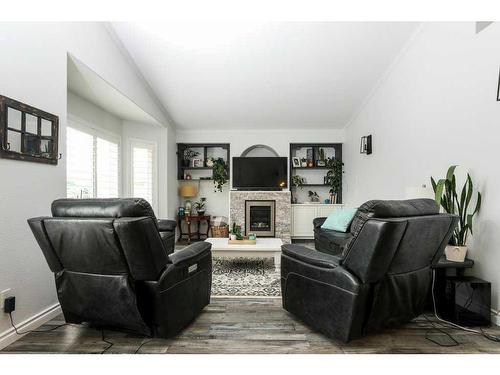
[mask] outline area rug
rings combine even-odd
[[[281,294],[280,279],[280,275],[279,271],[275,271],[273,259],[243,258],[223,258],[213,257],[213,271],[212,296],[245,296],[268,297],[279,297]]]

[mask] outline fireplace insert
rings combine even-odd
[[[247,200],[245,203],[245,234],[254,233],[259,237],[275,237],[275,208],[276,202],[267,200]]]

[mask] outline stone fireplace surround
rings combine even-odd
[[[267,201],[272,200],[276,201],[275,213],[275,236],[282,239],[283,243],[291,243],[291,191],[240,191],[232,190],[230,193],[230,228],[235,221],[237,225],[241,225],[243,232],[245,227],[245,200],[263,200]]]

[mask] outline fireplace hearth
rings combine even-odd
[[[276,201],[272,200],[245,200],[245,233],[254,233],[259,237],[275,237],[275,211]]]

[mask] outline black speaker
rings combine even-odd
[[[440,312],[441,317],[464,326],[489,326],[491,323],[491,283],[474,277],[446,277],[445,301]]]

